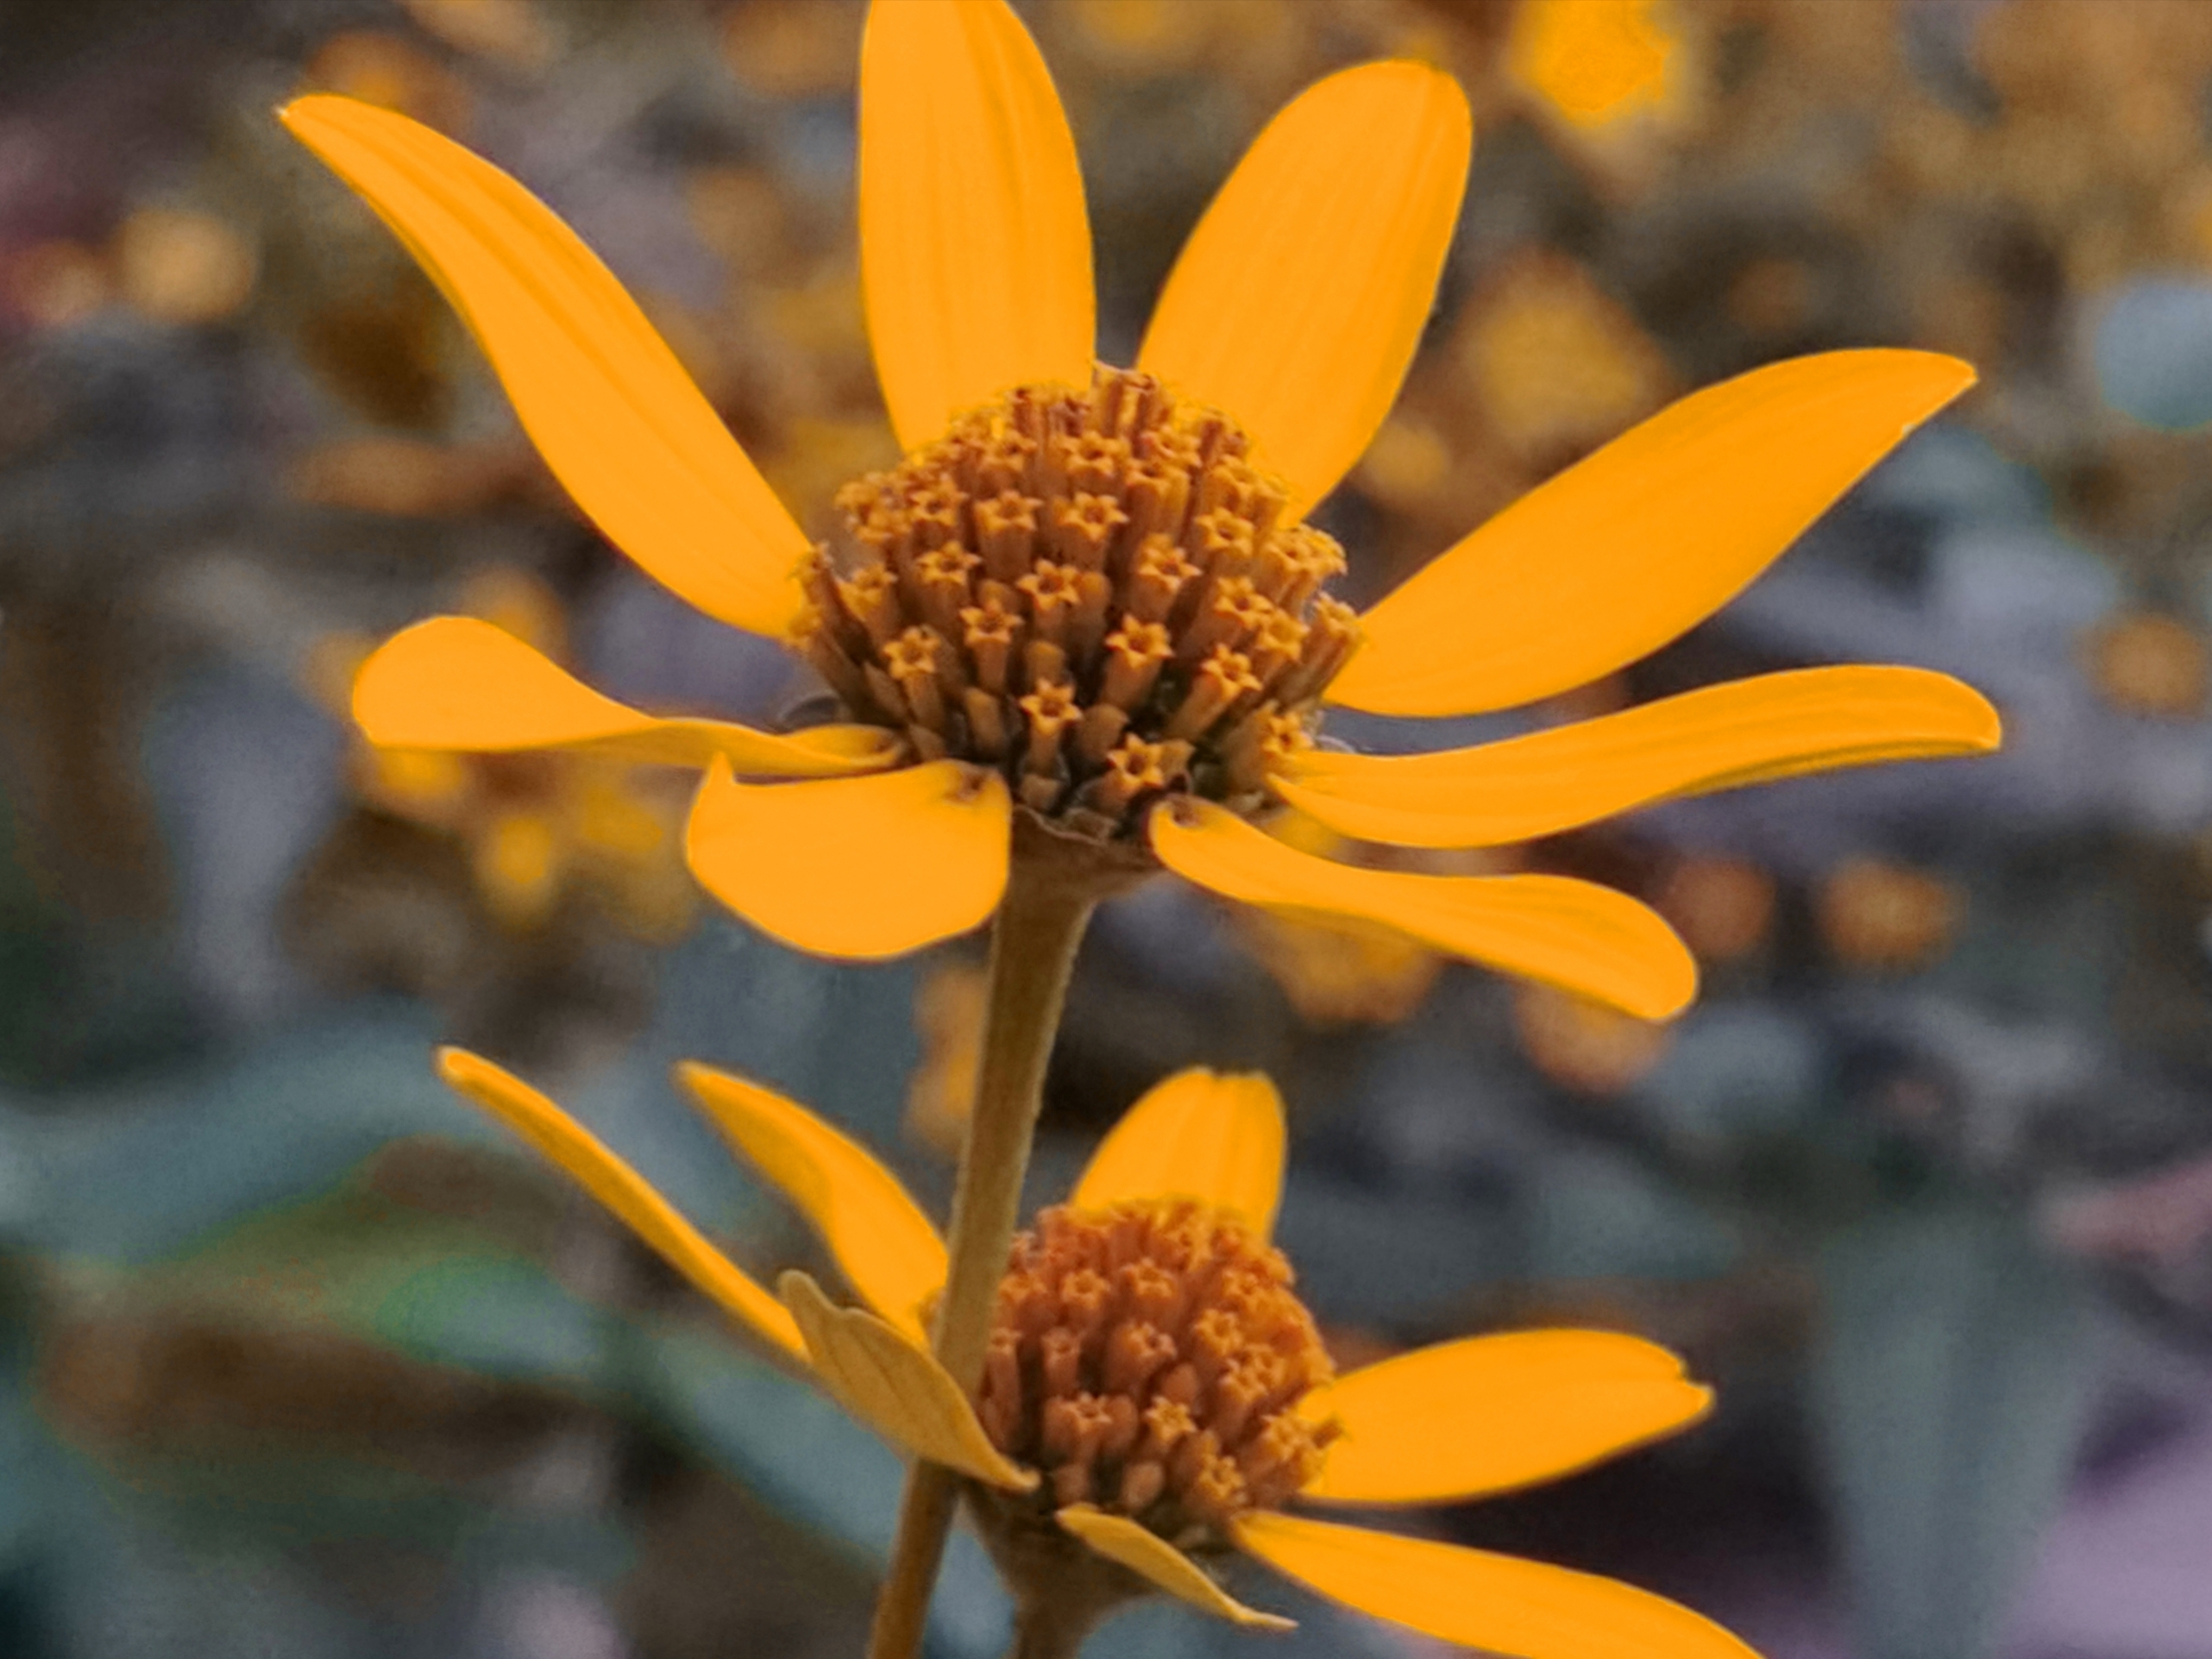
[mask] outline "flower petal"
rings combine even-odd
[[[1467,749],[1380,757],[1317,751],[1302,753],[1274,785],[1289,803],[1343,834],[1372,841],[1419,847],[1470,847],[1532,839],[1655,802],[1809,772],[1885,761],[1985,751],[1997,747],[2001,732],[1995,709],[1973,688],[1944,674],[1903,667],[1848,666],[1771,674],[1706,688],[1609,715]]]
[[[579,749],[637,761],[703,768],[720,755],[738,771],[758,776],[823,776],[882,770],[894,757],[890,734],[865,726],[830,726],[787,738],[718,720],[655,718],[596,693],[512,634],[475,618],[449,616],[429,619],[392,637],[363,663],[353,684],[353,715],[371,743],[385,747],[495,752],[554,748]]]
[[[687,833],[687,856],[695,877],[722,902],[761,929],[799,949],[827,957],[881,960],[969,931],[990,917],[1003,891],[1009,866],[1011,806],[1005,783],[997,774],[946,760],[864,777],[757,786],[738,782],[717,759],[695,799]]]
[[[893,1174],[857,1143],[807,1109],[757,1084],[697,1063],[679,1064],[676,1075],[726,1136],[809,1217],[862,1299],[914,1342],[927,1342],[920,1309],[945,1285],[946,1251],[935,1229]]]
[[[1248,1607],[1229,1594],[1189,1556],[1134,1520],[1106,1512],[1089,1505],[1075,1505],[1058,1510],[1055,1518],[1059,1525],[1102,1555],[1133,1571],[1164,1592],[1210,1613],[1245,1627],[1285,1631],[1297,1628],[1294,1620]]]
[[[1234,417],[1252,437],[1257,463],[1280,474],[1291,491],[1290,513],[1300,516],[1333,488],[1370,443],[1396,398],[1433,301],[1464,191],[1473,139],[1467,97],[1449,75],[1411,61],[1371,63],[1327,77],[1286,105],[1260,135],[1210,206],[1171,273],[1140,352],[1137,365]]]
[[[1664,645],[1731,599],[1904,437],[1974,382],[1972,368],[1956,359],[1915,350],[1838,351],[1774,363],[1681,399],[1515,502],[1393,591],[1361,619],[1366,641],[1326,694],[1333,702],[1386,715],[1443,715],[1513,707],[1587,682]]]
[[[1288,914],[1365,921],[1394,929],[1442,951],[1586,995],[1643,1019],[1663,1019],[1681,1011],[1694,994],[1697,970],[1687,950],[1656,914],[1621,893],[1583,881],[1555,876],[1438,877],[1361,869],[1299,852],[1222,808],[1204,801],[1188,801],[1152,813],[1147,828],[1153,850],[1171,870],[1224,896]],[[788,788],[850,788],[843,782]]]
[[[1300,1495],[1330,1502],[1421,1503],[1502,1492],[1569,1474],[1678,1430],[1710,1410],[1711,1391],[1684,1380],[1681,1361],[1662,1348],[1631,1337],[1595,1330],[1542,1330],[1481,1336],[1429,1347],[1353,1371],[1304,1396],[1297,1410],[1316,1424],[1335,1418],[1343,1432],[1329,1448],[1321,1474]]]
[[[864,309],[883,393],[902,446],[912,450],[943,434],[952,416],[1024,383],[1047,380],[1086,386],[1094,356],[1095,311],[1090,230],[1075,146],[1056,91],[1035,44],[1005,0],[946,0],[921,5],[901,2],[871,6],[862,47],[858,171],[859,221]]]
[[[808,1274],[792,1270],[781,1275],[777,1287],[800,1329],[818,1379],[846,1411],[910,1454],[1006,1490],[1027,1492],[1037,1486],[1038,1475],[1009,1461],[992,1445],[964,1392],[926,1348],[900,1334],[893,1325],[865,1311],[835,1307]]]
[[[1237,1543],[1290,1576],[1347,1606],[1452,1643],[1527,1659],[1755,1659],[1755,1651],[1716,1624],[1677,1604],[1612,1580],[1491,1552],[1274,1513],[1256,1512],[1233,1524]]]
[[[620,284],[572,230],[516,180],[458,145],[405,116],[348,98],[319,94],[293,101],[280,115],[288,129],[369,203],[441,286],[482,346],[538,452],[586,514],[649,574],[709,615],[753,632],[780,638],[800,606],[795,569],[809,550],[807,538]]]
[[[756,1331],[796,1359],[807,1353],[798,1326],[775,1297],[732,1263],[628,1165],[544,1096],[490,1062],[464,1050],[447,1046],[437,1053],[438,1072],[447,1084],[500,1119],[569,1174],[700,1289]]]
[[[1269,1078],[1257,1073],[1222,1076],[1199,1067],[1178,1073],[1155,1085],[1128,1111],[1097,1148],[1068,1202],[1078,1208],[1103,1209],[1122,1202],[1176,1197],[1191,1198],[1238,1213],[1262,1240],[1270,1235],[1280,1195],[1286,1132],[1280,1098]]]

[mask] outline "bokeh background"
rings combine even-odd
[[[674,853],[685,779],[649,770],[372,754],[339,718],[350,664],[384,631],[454,607],[500,619],[633,701],[766,720],[807,689],[776,649],[713,625],[644,581],[565,508],[455,320],[386,233],[269,119],[293,91],[331,88],[405,110],[507,166],[567,215],[634,289],[794,509],[818,525],[837,483],[893,456],[865,351],[851,229],[858,0],[16,0],[0,20],[0,1652],[24,1659],[618,1659],[857,1653],[900,1471],[892,1455],[728,1329],[662,1266],[430,1079],[433,1040],[476,1046],[565,1098],[747,1261],[807,1260],[797,1223],[730,1166],[666,1082],[679,1056],[741,1068],[838,1115],[942,1203],[973,1053],[981,954],[971,941],[889,967],[837,968],[782,952],[699,898]],[[1449,66],[1478,111],[1473,184],[1433,323],[1396,415],[1325,513],[1369,599],[1505,501],[1683,391],[1794,352],[1879,342],[1959,352],[1984,376],[1719,619],[1536,720],[1774,667],[1881,659],[1960,673],[2003,706],[2007,751],[1682,802],[1482,862],[1576,870],[1651,899],[1702,958],[1704,999],[1663,1030],[1367,939],[1229,913],[1166,881],[1106,908],[1086,946],[1049,1090],[1040,1194],[1151,1080],[1195,1061],[1271,1071],[1296,1124],[1284,1241],[1341,1355],[1547,1321],[1634,1329],[1683,1351],[1722,1399],[1697,1431],[1553,1488],[1417,1518],[1434,1533],[1631,1577],[1712,1612],[1776,1659],[2212,1659],[2212,3],[2151,0],[1038,0],[1023,5],[1071,110],[1097,225],[1105,352],[1125,361],[1180,238],[1259,124],[1311,78],[1381,53]],[[956,1553],[931,1637],[940,1659],[996,1652],[1005,1613],[977,1552]],[[1258,1654],[1263,1644],[1166,1608],[1109,1627],[1097,1654]],[[1417,1655],[1434,1646],[1264,1587],[1307,1622],[1283,1655]],[[1436,738],[1373,720],[1333,728],[1378,749]]]

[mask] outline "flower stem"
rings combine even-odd
[[[1045,862],[1016,855],[993,931],[985,1016],[975,1097],[958,1173],[951,1223],[948,1276],[936,1319],[933,1347],[939,1362],[971,1395],[979,1383],[999,1285],[1014,1234],[1046,1071],[1076,952],[1097,897],[1097,888],[1068,878]],[[958,1478],[940,1466],[918,1462],[908,1476],[888,1574],[876,1610],[868,1659],[912,1659],[919,1649],[929,1599],[956,1506]]]
[[[1028,1600],[1017,1608],[1013,1643],[1009,1649],[1005,1659],[1075,1659],[1097,1621],[1097,1608],[1048,1595]]]

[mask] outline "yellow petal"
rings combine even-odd
[[[372,744],[389,747],[493,752],[555,748],[581,750],[642,762],[703,767],[719,755],[746,774],[800,777],[833,776],[881,770],[894,754],[889,733],[864,726],[831,726],[787,738],[715,720],[655,718],[594,692],[513,635],[474,618],[449,616],[430,619],[395,634],[366,660],[353,683],[353,716]]]
[[[1423,847],[1474,847],[1531,839],[1659,801],[1809,772],[1887,761],[1988,751],[2001,736],[1996,711],[1974,689],[1945,675],[1907,667],[1849,666],[1771,674],[1700,689],[1613,714],[1467,749],[1389,757],[1312,751],[1300,755],[1275,786],[1290,804],[1344,834],[1372,841]]]
[[[1075,146],[1053,83],[1033,40],[1004,0],[893,1],[870,7],[862,48],[858,172],[859,223],[864,307],[882,391],[902,446],[912,450],[941,435],[952,416],[1023,383],[1047,380],[1087,385],[1094,352],[1095,312],[1090,232]]]
[[[1391,1503],[1438,1501],[1505,1491],[1576,1471],[1680,1429],[1710,1409],[1711,1391],[1684,1380],[1681,1361],[1664,1349],[1629,1336],[1598,1331],[1542,1330],[1475,1337],[1426,1348],[1352,1372],[1304,1397],[1297,1409],[1316,1424],[1335,1418],[1343,1432],[1329,1448],[1321,1474],[1301,1495],[1327,1501]]]
[[[927,1341],[920,1309],[944,1286],[946,1252],[934,1228],[894,1175],[858,1144],[805,1109],[755,1084],[689,1061],[676,1067],[677,1077],[726,1137],[801,1209],[817,1229],[854,1288],[870,1305],[913,1341]]]
[[[577,503],[613,542],[657,579],[702,611],[739,627],[779,638],[800,606],[795,569],[809,550],[806,537],[620,284],[574,232],[517,181],[456,144],[402,116],[343,97],[318,94],[294,101],[280,113],[286,126],[368,202],[440,286],[482,346],[537,450]]]
[[[438,1071],[446,1083],[506,1123],[569,1175],[702,1291],[758,1333],[797,1359],[807,1350],[795,1322],[775,1297],[730,1261],[632,1169],[548,1098],[496,1065],[467,1051],[448,1047],[438,1051]]]
[[[1126,1201],[1177,1197],[1191,1198],[1238,1213],[1262,1240],[1270,1235],[1280,1195],[1285,1134],[1281,1101],[1270,1080],[1258,1073],[1220,1076],[1206,1069],[1191,1069],[1159,1082],[1130,1109],[1097,1148],[1068,1202],[1079,1208],[1102,1209]]]
[[[1755,1651],[1716,1624],[1681,1606],[1617,1581],[1516,1557],[1277,1513],[1258,1512],[1234,1524],[1239,1545],[1327,1597],[1448,1643],[1525,1659],[1755,1659]]]
[[[899,955],[977,927],[995,911],[1007,880],[1011,819],[1009,794],[999,775],[946,760],[860,778],[756,786],[737,782],[719,759],[710,770],[694,805],[687,834],[687,856],[695,877],[723,903],[756,926],[796,948],[827,957],[875,960]]]
[[[1025,1492],[1035,1488],[1037,1475],[1009,1461],[993,1447],[962,1389],[930,1354],[883,1320],[860,1310],[839,1309],[831,1303],[813,1279],[803,1273],[786,1272],[777,1286],[801,1333],[817,1377],[844,1409],[912,1455],[1006,1490]]]
[[[1465,96],[1451,77],[1418,63],[1398,61],[1364,65],[1326,78],[1285,106],[1260,134],[1209,208],[1171,273],[1139,355],[1138,365],[1234,417],[1253,438],[1256,462],[1285,479],[1293,514],[1302,514],[1333,488],[1367,446],[1394,401],[1430,311],[1464,191],[1471,150],[1471,118]]]
[[[1694,994],[1697,970],[1687,951],[1656,913],[1621,893],[1573,878],[1550,876],[1438,877],[1360,869],[1298,852],[1218,806],[1192,800],[1151,814],[1147,828],[1153,850],[1170,870],[1224,896],[1297,917],[1364,921],[1392,928],[1443,952],[1580,993],[1644,1019],[1665,1019],[1681,1010]],[[847,788],[842,783],[784,787]]]
[[[1099,1554],[1134,1572],[1162,1591],[1205,1612],[1245,1627],[1285,1631],[1296,1628],[1295,1621],[1249,1607],[1232,1597],[1186,1555],[1137,1523],[1084,1504],[1059,1509],[1055,1517],[1059,1525]]]
[[[1514,707],[1588,682],[1651,652],[1718,609],[1760,573],[1854,482],[1906,436],[1974,381],[1970,365],[1924,351],[1876,349],[1827,353],[1769,365],[1681,399],[1514,503],[1393,591],[1361,619],[1366,642],[1327,693],[1331,701],[1374,713],[1427,717]]]

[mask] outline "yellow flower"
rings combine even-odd
[[[693,1064],[678,1078],[724,1135],[805,1214],[866,1309],[836,1307],[805,1274],[783,1274],[781,1302],[721,1254],[625,1165],[543,1095],[476,1055],[445,1050],[442,1075],[561,1166],[718,1303],[812,1373],[842,1404],[906,1449],[966,1475],[971,1508],[1018,1591],[1041,1576],[1053,1596],[1104,1609],[1148,1584],[1238,1623],[1285,1624],[1231,1599],[1193,1559],[1241,1549],[1331,1598],[1443,1640],[1529,1659],[1599,1659],[1631,1652],[1686,1659],[1744,1659],[1748,1648],[1699,1614],[1618,1582],[1485,1551],[1309,1518],[1287,1505],[1405,1505],[1508,1492],[1580,1469],[1695,1422],[1711,1404],[1671,1354],[1627,1335],[1587,1330],[1531,1331],[1450,1341],[1335,1375],[1270,1237],[1280,1191],[1285,1132],[1279,1097],[1265,1078],[1187,1071],[1157,1085],[1105,1137],[1069,1197],[1016,1240],[1000,1290],[983,1379],[972,1403],[927,1354],[924,1323],[946,1272],[946,1246],[894,1175],[821,1118],[756,1084]]]
[[[1562,116],[1578,127],[1598,127],[1664,102],[1670,90],[1669,64],[1681,47],[1653,0],[1529,0],[1516,13],[1508,60],[1513,77],[1544,97]]]
[[[1343,555],[1304,518],[1358,459],[1389,412],[1430,307],[1463,192],[1472,135],[1467,100],[1449,77],[1416,62],[1377,62],[1325,78],[1278,114],[1215,198],[1169,278],[1132,372],[1096,368],[1090,241],[1073,141],[1042,58],[1004,0],[877,4],[862,51],[858,184],[864,311],[903,462],[839,493],[850,532],[833,556],[816,551],[610,273],[546,207],[489,164],[403,116],[328,95],[295,101],[285,122],[374,207],[440,283],[476,334],[547,464],[612,541],[669,588],[725,622],[793,642],[837,690],[852,721],[780,738],[724,722],[659,719],[598,695],[495,628],[447,617],[397,635],[363,669],[355,712],[380,743],[467,751],[578,746],[707,768],[688,833],[693,872],[732,910],[801,949],[861,959],[898,954],[977,926],[1001,901],[1014,839],[1072,857],[1101,880],[1166,867],[1232,900],[1396,928],[1424,945],[1662,1018],[1694,994],[1694,965],[1662,921],[1617,891],[1550,875],[1439,877],[1356,868],[1288,848],[1254,821],[1285,801],[1345,835],[1408,846],[1467,848],[1545,835],[1655,801],[1828,767],[1994,747],[1997,718],[1970,688],[1921,669],[1849,666],[1765,676],[1479,748],[1381,758],[1317,749],[1311,735],[1323,701],[1394,716],[1461,714],[1520,706],[1585,682],[1666,644],[1730,599],[1895,443],[1972,381],[1958,361],[1896,349],[1841,352],[1781,362],[1683,399],[1501,512],[1362,614],[1317,591]]]

